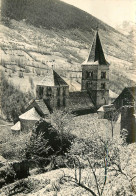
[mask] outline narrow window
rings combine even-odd
[[[87,90],[89,86],[89,82],[86,82],[86,88]]]
[[[86,71],[86,78],[89,78],[89,73],[90,72]]]
[[[92,71],[90,72],[89,73],[89,77],[93,79],[93,71]]]
[[[60,99],[58,97],[57,102],[57,106],[59,109],[60,105]]]
[[[52,91],[51,87],[47,87],[47,96],[51,96],[52,92]]]
[[[101,72],[101,79],[106,79],[106,72]]]
[[[60,88],[57,88],[57,96],[60,96]]]
[[[66,100],[67,99],[63,98],[63,105],[65,108],[66,104]]]
[[[105,89],[105,83],[101,83],[101,89]]]
[[[67,95],[66,94],[66,90],[67,89],[63,88],[63,96]]]
[[[43,96],[43,89],[44,89],[41,85],[39,88],[39,97],[42,98]]]

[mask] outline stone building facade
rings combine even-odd
[[[68,103],[69,91],[69,87],[67,83],[52,69],[50,70],[48,70],[46,77],[37,85],[36,90],[36,99],[42,99],[45,103],[49,109],[49,110],[53,111],[55,109],[65,108]]]

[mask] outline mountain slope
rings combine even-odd
[[[96,18],[89,14],[75,7],[65,3],[58,0],[11,0],[2,0],[2,15],[11,18],[11,19],[20,20],[24,19],[31,24],[35,25],[36,26],[42,26],[48,28],[56,28],[61,29],[78,28],[84,30],[91,31],[92,33],[92,29],[96,29],[98,25],[101,29],[105,30],[108,29],[114,31],[116,30]]]

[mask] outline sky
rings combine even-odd
[[[105,22],[111,26],[116,27],[116,26],[121,24],[124,21],[128,21],[135,22],[136,24],[136,0],[61,0],[67,3],[71,4],[89,13],[98,18],[104,22]]]

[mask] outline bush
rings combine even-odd
[[[9,77],[12,77],[11,69],[8,74]]]
[[[27,150],[27,158],[31,161],[36,163],[39,167],[47,166],[47,164],[51,163],[50,167],[53,169],[54,168],[56,164],[55,157],[59,156],[60,155],[65,155],[65,154],[68,150],[71,144],[72,139],[73,141],[73,136],[65,137],[65,133],[63,136],[48,123],[46,121],[42,120],[38,121],[40,122],[37,122],[33,131],[30,141],[30,143],[28,143]],[[63,139],[63,144],[62,142]]]
[[[24,77],[23,72],[20,71],[18,75],[20,77],[18,78],[23,78]]]
[[[25,67],[25,73],[30,73],[30,71],[29,67]]]
[[[41,71],[38,67],[38,70],[36,67],[35,72],[37,75],[38,76],[42,75],[41,74]]]
[[[16,71],[16,69],[14,65],[12,68],[12,73],[15,73]]]
[[[31,86],[32,89],[34,89],[34,83],[32,78],[30,76],[29,78],[29,82]]]

